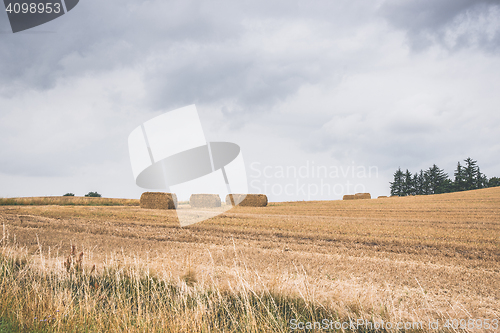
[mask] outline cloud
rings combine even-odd
[[[416,0],[388,0],[381,6],[380,13],[391,25],[406,32],[411,48],[416,51],[425,49],[436,44],[440,45],[450,50],[457,50],[469,47],[477,47],[489,51],[497,51],[500,45],[500,4],[494,0],[452,0],[438,1],[426,0],[422,1]]]
[[[219,12],[212,6],[208,14],[194,1],[178,1],[166,3],[161,1],[110,1],[106,2],[90,0],[83,3],[67,14],[58,19],[31,30],[16,34],[0,33],[0,83],[3,83],[0,92],[8,96],[23,90],[32,88],[46,90],[54,87],[58,79],[114,70],[121,67],[133,66],[141,62],[160,45],[171,47],[180,42],[207,43],[234,36],[238,30],[234,23],[228,18],[217,17]],[[0,17],[6,23],[7,17],[4,12]],[[3,30],[8,27],[2,23]]]
[[[144,117],[135,111],[141,108],[141,100],[144,92],[134,70],[123,70],[96,76],[82,77],[77,80],[64,80],[49,91],[28,90],[14,98],[0,97],[0,104],[4,110],[0,115],[0,141],[2,145],[2,154],[0,154],[0,171],[6,174],[33,177],[75,176],[86,167],[120,160],[128,167],[126,139],[128,132]]]
[[[296,92],[300,85],[318,81],[319,77],[329,65],[323,54],[325,48],[314,44],[323,42],[325,37],[350,34],[355,26],[351,21],[362,21],[373,8],[369,6],[360,6],[347,1],[332,3],[324,1],[309,5],[291,4],[287,1],[272,2],[256,1],[236,5],[229,1],[218,1],[210,4],[198,1],[106,1],[88,0],[66,15],[31,31],[51,31],[55,33],[35,34],[28,32],[14,35],[2,34],[0,41],[0,95],[9,96],[31,88],[45,90],[53,88],[60,79],[107,72],[126,67],[134,67],[144,71],[153,108],[171,107],[199,101],[210,101],[220,99],[237,104],[248,111],[266,108]]]
[[[283,127],[276,126],[277,121],[270,121],[273,125],[273,130],[289,137],[301,146],[303,151],[327,154],[340,163],[348,163],[352,160],[367,164],[375,164],[382,169],[390,169],[399,167],[424,168],[435,163],[453,168],[455,162],[468,156],[473,156],[485,165],[499,165],[489,157],[498,152],[500,136],[492,133],[500,124],[500,117],[497,111],[499,99],[496,92],[498,73],[494,64],[498,64],[498,58],[490,54],[466,52],[445,57],[440,52],[428,52],[409,57],[405,54],[395,52],[390,59],[394,66],[386,67],[384,62],[376,61],[368,65],[372,70],[344,76],[341,82],[327,89],[324,84],[306,89],[277,109],[297,108],[289,116],[295,118],[297,126],[293,127],[287,121]],[[319,119],[320,123],[311,123],[309,118]]]
[[[306,160],[317,160],[319,164],[352,165],[352,161],[366,165],[376,165],[390,176],[396,167],[425,168],[435,163],[442,167],[468,156],[474,157],[489,176],[498,168],[499,141],[498,88],[497,24],[498,6],[492,2],[452,1],[376,1],[317,1],[310,3],[284,1],[179,1],[85,0],[68,14],[28,33],[0,34],[0,164],[1,180],[10,186],[19,181],[28,196],[32,179],[41,187],[53,182],[61,192],[68,181],[82,191],[91,183],[106,195],[135,196],[139,192],[133,182],[126,145],[129,132],[139,124],[169,110],[196,102],[208,140],[232,141],[240,144],[247,164],[257,161],[262,164],[303,165]],[[382,192],[388,186],[379,184]]]

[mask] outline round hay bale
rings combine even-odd
[[[353,195],[344,195],[343,198],[343,200],[354,200],[355,198],[355,196]]]
[[[386,196],[378,196],[378,198],[389,198]]]
[[[371,199],[371,197],[370,193],[357,193],[354,195],[355,199]]]
[[[140,207],[148,209],[175,209],[177,206],[177,198],[176,194],[172,193],[158,192],[145,192],[141,195],[140,202]]]
[[[192,194],[190,198],[189,203],[190,204],[192,208],[210,208],[221,207],[221,200],[218,194]]]
[[[233,200],[235,205],[250,207],[265,207],[268,203],[268,199],[266,195],[262,194],[229,194],[225,197],[226,204],[233,204]]]

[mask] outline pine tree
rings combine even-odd
[[[413,182],[412,175],[408,169],[407,168],[405,174],[404,172],[403,190],[403,194],[407,196],[408,195],[414,195],[414,186]]]
[[[488,187],[488,180],[486,176],[486,175],[481,173],[480,170],[479,166],[478,165],[477,169],[476,188],[479,189],[483,188]]]
[[[428,185],[429,183],[428,190],[428,194],[432,194],[436,193],[436,188],[437,176],[436,169],[433,167],[429,167],[428,171],[427,169],[428,181]]]
[[[404,175],[400,167],[399,167],[397,171],[394,174],[394,182],[390,182],[391,196],[403,196],[403,177]]]
[[[434,170],[435,176],[434,193],[438,194],[442,193],[446,193],[446,192],[448,185],[448,175],[444,170],[439,168],[435,163],[432,168]]]
[[[421,195],[421,191],[422,185],[419,178],[419,174],[417,173],[416,172],[413,176],[414,192],[415,195]]]
[[[464,191],[465,189],[464,170],[459,161],[457,164],[457,169],[456,169],[454,174],[455,178],[454,183],[454,190],[457,191]]]
[[[425,195],[432,194],[431,190],[430,179],[429,171],[427,170],[425,171],[421,171],[423,179],[422,188],[423,195]]]
[[[472,160],[469,156],[468,158],[464,160],[466,164],[464,171],[464,184],[465,190],[472,190],[477,188],[477,186],[476,182],[478,173],[477,166],[477,161]]]
[[[422,170],[420,170],[417,180],[417,194],[419,195],[423,195],[427,194],[427,189],[426,176],[424,171]]]
[[[443,185],[444,192],[441,193],[450,193],[455,191],[454,188],[454,184],[452,180],[448,178],[444,180]]]

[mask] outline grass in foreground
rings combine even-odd
[[[355,317],[339,318],[337,313],[313,301],[307,294],[299,296],[280,294],[264,288],[251,288],[247,282],[241,279],[236,285],[222,287],[214,281],[197,282],[195,271],[188,270],[185,275],[176,280],[152,274],[145,267],[135,266],[122,267],[118,266],[106,267],[100,272],[96,272],[94,267],[87,269],[82,266],[83,252],[78,255],[74,249],[64,262],[60,261],[51,269],[47,263],[43,266],[35,262],[34,257],[16,254],[4,246],[0,259],[0,332],[290,332],[290,320],[294,319],[298,322],[317,322],[327,319],[333,322],[348,322]],[[375,331],[361,327],[355,332],[366,332]],[[405,331],[423,331],[415,329]]]
[[[95,331],[107,332],[124,331],[172,332],[189,331],[220,331],[253,332],[265,331],[282,332],[287,330],[287,322],[292,317],[312,321],[316,318],[336,318],[324,308],[316,307],[300,298],[283,297],[267,292],[257,293],[251,290],[237,292],[233,290],[222,290],[215,285],[208,285],[201,287],[194,287],[196,279],[194,272],[189,272],[177,283],[156,277],[136,268],[111,267],[98,274],[94,272],[86,272],[77,264],[67,267],[66,272],[37,272],[27,258],[1,256],[0,260],[0,268],[2,300],[0,304],[2,327],[17,331],[74,331],[78,332]]]

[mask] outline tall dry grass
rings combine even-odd
[[[41,252],[35,256],[30,256],[22,249],[3,246],[0,258],[0,331],[18,332],[290,332],[290,319],[313,323],[324,319],[339,321],[338,314],[316,302],[305,287],[296,295],[285,294],[262,285],[251,285],[240,275],[234,284],[222,285],[213,279],[198,280],[196,271],[190,269],[182,276],[175,278],[164,272],[153,273],[139,262],[128,265],[108,264],[100,271],[82,264],[83,252],[78,255],[74,249],[67,258],[51,258]]]
[[[29,256],[27,249],[3,242],[0,256],[0,332],[256,332],[285,332],[296,331],[316,332],[320,331],[337,332],[427,332],[428,319],[402,310],[401,304],[394,304],[394,296],[374,303],[369,287],[357,294],[354,301],[349,300],[357,291],[343,290],[350,295],[343,299],[336,299],[328,306],[318,300],[317,280],[309,278],[305,272],[297,268],[292,289],[288,278],[278,277],[272,282],[265,282],[242,262],[236,259],[231,279],[222,280],[215,275],[207,275],[199,272],[187,262],[184,274],[174,275],[164,270],[154,270],[143,260],[122,260],[110,257],[99,269],[83,260],[89,253],[79,252],[73,247],[67,256],[51,255],[50,250],[44,252],[40,244],[38,253]],[[323,327],[326,319],[331,328],[340,323],[346,327],[339,329],[291,330],[292,321],[317,324]],[[393,323],[421,323],[414,329],[370,329],[376,323]],[[425,296],[406,293],[406,297],[415,299],[411,305],[427,306]],[[358,320],[363,320],[365,324],[357,326]],[[453,330],[441,329],[439,333]],[[442,313],[441,320],[447,319]]]

